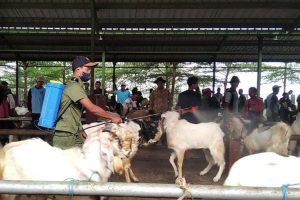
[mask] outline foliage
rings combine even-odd
[[[188,76],[197,76],[200,80],[200,88],[209,87],[211,88],[213,79],[213,69],[212,64],[206,63],[130,63],[120,63],[122,62],[116,64],[116,70],[115,68],[117,86],[119,86],[121,82],[126,82],[129,89],[136,87],[143,92],[144,96],[148,96],[148,92],[150,88],[157,87],[153,82],[157,77],[161,76],[168,81],[167,86],[171,89],[172,76],[175,75],[175,85],[174,92],[176,97],[178,93],[186,89],[187,87],[186,81]],[[56,62],[19,62],[19,89],[25,93],[21,96],[26,96],[26,92],[28,88],[34,85],[36,76],[43,75],[47,81],[52,80],[58,80],[62,82],[64,80],[69,80],[72,75],[72,71],[69,67],[70,63]],[[257,63],[216,63],[216,85],[220,84],[224,85],[224,89],[227,88],[227,84],[233,74],[240,72],[255,72],[257,69]],[[263,80],[267,83],[269,83],[283,80],[284,73],[286,78],[292,83],[300,83],[300,79],[297,75],[299,71],[299,66],[294,63],[289,64],[285,73],[283,67],[271,67],[267,65],[262,66],[262,71],[269,71],[269,73],[264,73]],[[15,65],[0,61],[2,74],[0,76],[0,80],[6,80],[10,85],[13,91],[16,86],[15,72],[16,73]],[[113,67],[112,63],[106,63],[105,70],[105,88],[112,88]],[[98,80],[102,81],[102,68],[101,63],[95,70],[95,81]],[[177,69],[173,70],[175,65]]]
[[[279,66],[268,70],[270,71],[264,75],[263,78],[264,79],[266,83],[283,82],[284,82],[284,79],[288,80],[291,84],[300,83],[300,77],[298,76],[299,72],[299,64],[295,63],[288,63],[286,68],[283,66]]]

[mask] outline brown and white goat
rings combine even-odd
[[[114,154],[121,158],[122,162],[122,166],[125,177],[126,182],[131,182],[132,179],[134,182],[138,182],[139,180],[135,175],[131,167],[131,161],[132,159],[135,155],[138,149],[139,143],[139,134],[140,126],[134,122],[130,121],[129,122],[120,124],[119,125],[113,124],[109,127],[109,131],[114,134],[117,139],[118,143],[114,143]],[[106,125],[101,125],[101,123],[94,123],[87,125],[83,125],[83,129],[84,128],[86,133],[89,134],[94,133],[101,132],[106,129]],[[91,128],[86,129],[87,128],[88,127],[94,127],[92,128]]]

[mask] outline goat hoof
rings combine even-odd
[[[213,180],[214,182],[218,182],[219,180],[219,178],[218,177],[214,177]]]
[[[206,173],[202,171],[200,172],[200,176],[207,174]]]
[[[182,179],[183,178],[177,177],[175,180],[175,184],[180,184],[180,183]]]

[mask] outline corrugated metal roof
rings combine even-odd
[[[300,32],[299,28],[300,18],[300,2],[295,0],[164,0],[23,0],[2,0],[0,4],[0,59],[9,60],[21,59],[26,60],[71,60],[76,54],[91,55],[91,32],[95,25],[95,59],[100,60],[102,51],[106,51],[106,61],[174,61],[178,62],[201,61],[211,62],[214,57],[219,61],[256,61],[258,50],[258,37],[263,37],[263,61],[299,61]],[[95,16],[95,23],[93,24],[93,16]]]

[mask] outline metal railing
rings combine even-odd
[[[93,182],[71,181],[58,182],[40,181],[0,181],[0,193],[5,194],[41,194],[74,195],[93,195],[139,197],[162,197],[177,198],[183,195],[184,191],[177,185],[173,184],[140,183],[130,183],[110,182],[103,184]],[[280,188],[237,187],[233,187],[210,185],[190,185],[187,190],[193,198],[218,199],[235,199],[276,200],[283,199],[283,194]],[[287,191],[286,196],[289,200],[300,199],[300,190],[296,188],[289,188]]]

